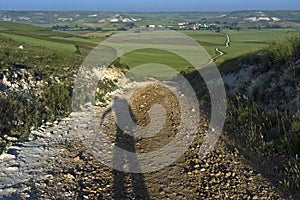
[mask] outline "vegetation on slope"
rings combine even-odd
[[[231,60],[230,66],[234,66],[229,70],[227,68],[223,75],[224,79],[227,75],[228,77],[251,76],[241,78],[240,82],[234,82],[233,85],[238,85],[239,90],[232,92],[230,86],[226,85],[228,96],[228,107],[225,128],[228,135],[235,140],[237,145],[247,158],[258,165],[260,169],[265,167],[270,176],[276,177],[287,189],[299,191],[300,187],[300,181],[299,172],[300,164],[299,160],[300,150],[300,131],[299,100],[297,101],[294,94],[291,96],[285,96],[291,93],[282,89],[290,88],[296,94],[299,87],[300,65],[299,66],[300,55],[300,33],[290,35],[284,39],[279,39],[271,43],[267,48],[254,53],[247,54],[237,59]],[[184,74],[191,82],[196,91],[201,103],[205,105],[209,104],[209,94],[201,77],[195,72]],[[258,75],[265,77],[257,85],[246,82],[249,80],[255,80]],[[290,105],[282,105],[281,97],[278,92],[278,87],[282,90],[280,94],[288,101],[291,100]],[[261,101],[255,93],[255,91],[259,91],[269,101]],[[278,81],[279,86],[275,87],[270,83]],[[272,101],[272,106],[266,103]],[[248,69],[249,73],[245,73]]]
[[[70,112],[71,106],[71,101],[73,74],[76,72],[81,61],[81,57],[75,53],[58,53],[50,49],[43,47],[31,45],[30,43],[15,41],[5,37],[0,37],[1,48],[0,49],[0,67],[1,81],[0,102],[1,106],[0,119],[0,152],[11,142],[17,140],[26,140],[30,131],[43,123],[52,121]]]
[[[28,140],[29,132],[46,122],[51,122],[65,116],[71,112],[71,104],[74,78],[84,58],[96,45],[101,40],[72,35],[72,34],[21,24],[0,22],[0,127],[0,154],[10,142]],[[120,65],[118,59],[113,65]]]
[[[284,175],[282,183],[287,187],[294,190],[300,190],[300,164],[298,157],[300,154],[300,127],[299,104],[299,96],[297,101],[288,107],[289,102],[285,104],[289,109],[280,111],[276,110],[272,111],[266,111],[262,109],[257,109],[255,105],[250,105],[251,102],[242,103],[235,106],[230,110],[232,114],[238,114],[235,119],[237,119],[239,126],[245,128],[243,132],[246,133],[247,140],[250,144],[250,149],[258,153],[265,155],[277,155],[286,157],[281,171]],[[288,36],[286,39],[281,39],[274,41],[263,55],[265,65],[261,66],[271,70],[274,68],[282,76],[286,87],[290,87],[294,88],[296,93],[299,95],[299,85],[300,68],[299,64],[300,54],[300,33],[296,33]],[[277,98],[279,103],[280,98],[273,95],[275,103]],[[287,96],[285,101],[291,101],[291,99]],[[240,119],[243,115],[247,117],[244,119]]]
[[[300,73],[299,61],[300,57],[300,33],[290,35],[284,39],[279,39],[271,43],[269,48],[256,54],[249,55],[242,60],[246,65],[251,64],[255,66],[254,70],[258,70],[266,76],[261,85],[256,88],[252,88],[254,91],[263,90],[259,92],[264,94],[272,104],[272,110],[266,101],[262,102],[253,91],[253,96],[240,93],[232,96],[229,100],[229,105],[227,121],[227,128],[239,138],[244,141],[243,146],[250,152],[250,156],[261,157],[262,160],[269,158],[280,158],[282,164],[276,163],[278,171],[283,177],[282,183],[291,190],[300,190],[300,185],[299,170],[300,164],[297,159],[300,154],[300,132],[299,99],[294,101],[284,89],[289,88],[297,93],[297,84]],[[280,93],[284,94],[285,101],[289,101],[283,106],[282,104]],[[273,86],[272,80],[279,76],[277,86]],[[271,73],[272,79],[268,78]],[[284,106],[286,109],[280,109]]]

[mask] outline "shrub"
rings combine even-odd
[[[291,190],[299,191],[300,189],[300,163],[298,162],[291,162],[289,161],[284,167],[284,172],[285,178],[280,183],[287,188]]]
[[[281,68],[285,66],[287,66],[291,67],[300,57],[300,32],[296,34],[290,35],[290,36],[284,39],[279,39],[271,43],[270,48],[269,47],[272,57],[272,58],[275,64]]]

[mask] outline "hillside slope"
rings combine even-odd
[[[98,98],[107,101],[99,104],[95,117],[93,112],[72,113],[69,117],[62,118],[71,112],[71,95],[74,76],[82,59],[78,53],[62,54],[55,52],[50,48],[21,43],[5,37],[0,37],[2,48],[0,48],[1,63],[0,102],[2,106],[0,129],[2,149],[6,151],[0,157],[0,194],[3,198],[22,199],[127,199],[225,199],[229,198],[240,199],[299,199],[299,162],[300,146],[299,105],[299,83],[300,35],[296,35],[273,44],[264,51],[245,56],[239,60],[238,69],[222,75],[228,90],[228,108],[226,128],[215,149],[203,159],[199,159],[198,153],[209,126],[209,98],[203,81],[195,72],[184,74],[194,87],[199,97],[201,113],[199,124],[196,131],[191,133],[196,135],[195,139],[184,154],[171,165],[155,172],[142,174],[126,173],[111,169],[95,158],[87,148],[85,141],[78,138],[78,133],[99,124],[97,119],[103,119],[102,126],[111,142],[132,152],[150,152],[171,142],[180,126],[178,119],[181,115],[191,121],[195,116],[188,116],[180,111],[177,101],[173,94],[156,81],[149,81],[149,85],[137,91],[134,87],[122,87],[118,81],[123,75],[123,69],[112,66],[108,69],[106,80],[99,83],[103,90],[98,90]],[[135,91],[129,102],[132,110],[132,115],[138,124],[146,126],[149,121],[150,105],[160,103],[165,106],[167,114],[166,124],[157,136],[146,139],[134,139],[120,130],[116,124],[116,118],[110,106],[111,95],[106,95],[116,89],[121,93],[120,99],[131,91]],[[183,95],[178,96],[185,101],[185,105],[191,110],[190,103]],[[116,159],[121,157],[114,152],[106,152]],[[97,137],[97,132],[90,131],[90,135]],[[95,146],[104,144],[96,141]],[[74,118],[82,119],[80,124]],[[165,151],[162,156],[169,155]],[[4,147],[13,144],[6,149]]]

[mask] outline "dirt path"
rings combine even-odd
[[[227,40],[225,45],[226,47],[230,46],[231,40],[229,35],[225,33]]]
[[[214,56],[211,60],[210,63],[215,62],[218,58],[222,57],[225,53],[218,48],[215,49],[215,50],[218,55]],[[224,33],[224,34],[226,37],[225,48],[230,46],[231,40],[230,36],[228,34]]]
[[[183,155],[172,164],[156,172],[140,174],[127,173],[115,170],[103,164],[93,156],[76,134],[80,127],[84,128],[92,126],[94,117],[88,113],[83,113],[82,119],[87,121],[78,126],[74,126],[73,117],[80,114],[73,113],[61,126],[57,125],[54,133],[57,138],[67,130],[68,134],[60,136],[60,142],[56,142],[55,148],[59,150],[49,165],[44,162],[37,166],[44,173],[32,175],[28,170],[29,179],[10,186],[6,183],[7,187],[2,187],[2,195],[11,194],[4,198],[19,199],[284,199],[279,191],[265,178],[248,164],[237,150],[233,147],[231,142],[224,137],[220,139],[216,148],[203,159],[198,159],[198,153],[208,128],[208,121],[204,114],[200,116],[200,120],[195,139]],[[134,140],[127,135],[120,134],[113,111],[103,115],[103,110],[99,110],[99,117],[104,116],[102,126],[107,137],[117,145],[129,151],[142,153],[153,151],[169,143],[174,137],[179,126],[178,119],[180,112],[178,108],[178,101],[170,91],[155,82],[154,84],[135,91],[129,102],[135,121],[141,126],[149,123],[149,109],[151,105],[161,103],[166,109],[167,117],[165,126],[158,134],[151,138]],[[24,156],[24,161],[35,152],[27,152],[36,148],[28,145],[34,142],[30,142],[24,145],[30,149],[25,152],[23,147],[17,151]],[[54,129],[51,127],[47,127],[40,133],[46,133]],[[39,156],[42,160],[42,155],[45,150],[40,150]],[[185,116],[192,120],[193,116]],[[48,143],[54,145],[53,141]],[[51,168],[45,166],[56,166]],[[22,162],[17,162],[22,166]]]

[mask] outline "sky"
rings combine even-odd
[[[223,11],[246,10],[300,10],[300,0],[0,0],[0,9],[5,10],[87,10],[110,11],[141,11],[145,12],[168,11]]]

